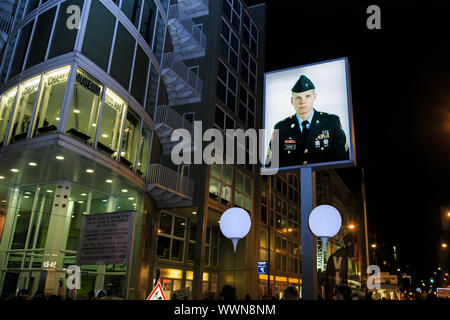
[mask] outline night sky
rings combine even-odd
[[[267,3],[266,72],[341,57],[348,57],[350,66],[356,143],[356,157],[358,168],[336,170],[350,187],[358,192],[360,185],[360,167],[365,167],[367,203],[369,212],[375,215],[378,226],[383,229],[386,239],[398,245],[399,258],[402,265],[410,265],[416,281],[422,279],[436,268],[436,254],[440,244],[439,231],[439,206],[450,206],[450,50],[450,1],[427,1],[417,5],[407,1],[352,1],[286,1],[276,0],[260,1],[245,0],[249,6],[263,2]],[[367,7],[373,3],[381,7],[381,30],[370,30],[366,27]]]

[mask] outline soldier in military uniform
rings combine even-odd
[[[315,86],[306,76],[302,75],[292,89],[291,103],[295,110],[295,114],[277,123],[273,128],[279,130],[279,166],[282,167],[300,165],[305,165],[313,163],[345,160],[349,159],[348,145],[345,133],[342,128],[339,117],[336,115],[315,110],[313,106],[316,99]],[[269,149],[269,157],[273,156]]]

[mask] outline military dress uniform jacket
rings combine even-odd
[[[315,111],[310,125],[308,135],[305,140],[305,136],[301,131],[298,120],[295,114],[277,123],[274,128],[279,130],[279,149],[280,157],[279,159],[280,167],[300,165],[305,165],[313,163],[345,160],[349,159],[348,145],[345,133],[343,130],[338,115]]]

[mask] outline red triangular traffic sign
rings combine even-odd
[[[164,293],[161,286],[160,282],[158,282],[158,283],[151,293],[147,299],[148,300],[166,300]]]

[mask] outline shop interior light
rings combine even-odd
[[[128,200],[134,200],[134,198],[133,197],[129,197]]]
[[[74,109],[73,112],[78,114],[79,112],[80,114],[80,110],[76,109]]]
[[[50,189],[46,190],[46,192],[51,193],[53,193],[53,190],[48,190]]]
[[[33,162],[31,162],[30,161],[29,166],[37,166],[37,163]]]
[[[13,90],[7,94],[8,98],[10,98],[16,95],[17,91],[17,88]]]
[[[11,168],[13,169],[10,169],[10,171],[15,173],[19,172],[19,170],[15,168]]]
[[[106,134],[102,134],[103,139],[104,138],[108,138],[108,135]]]
[[[87,169],[86,172],[89,173],[94,173],[94,170],[90,169]]]
[[[55,157],[57,158],[55,159],[60,160],[64,160],[64,157],[60,155],[59,155]]]
[[[70,66],[66,66],[68,67],[65,67],[61,69],[56,70],[48,74],[47,73],[47,77],[55,77],[61,74],[63,74],[69,72],[70,68]]]
[[[129,191],[126,189],[122,189],[121,191],[122,193],[126,193]]]
[[[24,88],[32,87],[33,86],[39,83],[40,81],[40,76],[37,77],[32,79],[24,83]]]
[[[82,193],[81,196],[87,196],[87,194],[86,193]]]
[[[106,183],[111,183],[114,181],[110,179],[108,179],[107,178]]]

